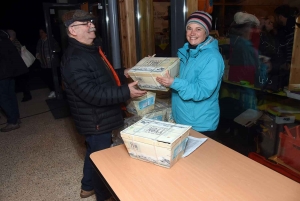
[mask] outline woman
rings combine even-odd
[[[219,95],[219,91],[224,70],[224,62],[218,48],[218,41],[209,35],[212,26],[211,25],[212,18],[208,13],[201,11],[196,11],[189,16],[186,25],[186,38],[188,42],[181,48],[179,49],[177,54],[180,59],[180,65],[179,76],[175,78],[171,77],[168,72],[165,77],[157,77],[157,81],[161,84],[172,89],[172,113],[175,121],[180,124],[191,125],[193,129],[210,137],[214,138],[216,134],[215,131],[217,128],[219,121],[220,112],[218,99]]]
[[[254,15],[246,13],[241,12],[237,12],[234,16],[234,22],[231,24],[229,32],[230,40],[230,54],[228,63],[230,67],[229,70],[228,80],[232,82],[237,82],[246,81],[251,84],[255,84],[255,73],[259,66],[258,50],[259,42],[259,33],[258,31],[259,21]]]

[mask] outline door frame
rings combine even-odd
[[[52,35],[52,31],[50,15],[50,9],[54,8],[81,9],[81,5],[83,4],[78,4],[60,3],[43,3],[43,7],[45,22],[46,31],[48,36],[50,36]],[[57,68],[53,68],[53,64],[51,59],[51,63],[50,61],[53,76],[54,90],[55,88],[56,98],[59,99],[63,99],[63,96],[62,89],[59,85],[58,71]],[[50,44],[50,40],[46,40],[48,41],[49,51],[49,55],[51,55],[52,57],[53,51],[51,48],[52,48]]]

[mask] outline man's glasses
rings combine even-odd
[[[94,25],[94,20],[89,20],[85,22],[84,23],[72,25],[71,27],[84,25],[87,26],[92,24],[93,23]]]

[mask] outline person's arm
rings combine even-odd
[[[38,40],[38,42],[36,48],[36,57],[39,61],[40,59],[40,50],[41,44],[41,40]]]
[[[179,96],[184,100],[188,100],[199,101],[204,100],[210,97],[215,91],[219,83],[222,78],[224,67],[224,63],[222,59],[214,58],[210,58],[208,62],[205,64],[198,64],[201,65],[206,65],[203,69],[195,79],[194,81],[188,81],[187,79],[175,78],[174,81],[170,87],[175,90],[178,91]]]
[[[117,104],[127,101],[130,97],[130,91],[128,85],[116,86],[101,84],[93,77],[93,73],[89,71],[89,67],[87,63],[78,59],[71,59],[66,62],[62,70],[62,74],[65,81],[75,94],[86,102],[94,105],[101,106]]]
[[[20,55],[21,53],[21,48],[22,46],[20,42],[16,39],[14,43],[14,44],[17,49],[19,53]]]

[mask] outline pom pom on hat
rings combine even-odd
[[[207,37],[208,36],[212,27],[212,16],[207,13],[203,11],[196,11],[190,15],[187,20],[186,27],[191,23],[195,23],[199,24],[205,29],[206,33]]]

